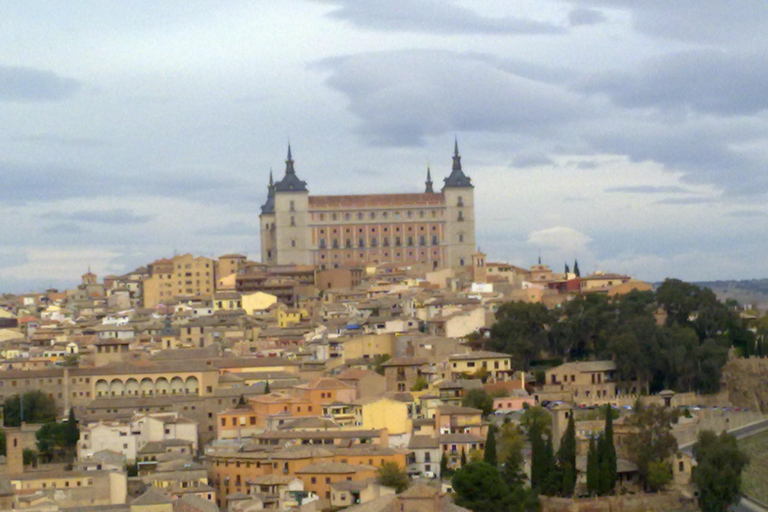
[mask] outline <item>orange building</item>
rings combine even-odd
[[[294,389],[298,391],[305,399],[319,405],[337,402],[348,403],[356,399],[356,388],[352,385],[346,383],[334,378],[321,378],[312,381],[307,384],[297,385]]]
[[[282,425],[286,420],[297,417],[312,416],[318,416],[322,414],[321,406],[300,396],[277,392],[248,398],[246,404],[238,408],[223,411],[217,414],[217,438],[222,439],[227,439],[253,436],[256,433],[276,425]]]
[[[331,462],[321,461],[304,467],[296,472],[296,476],[303,481],[305,491],[313,492],[322,498],[331,499],[331,484],[339,482],[348,481],[358,482],[376,477],[377,468],[369,465],[361,465],[338,462]]]

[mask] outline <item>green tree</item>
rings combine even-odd
[[[749,462],[749,457],[739,449],[737,441],[733,435],[723,432],[718,436],[711,431],[704,431],[699,433],[697,441],[693,447],[693,454],[698,464],[692,470],[692,481],[698,490],[700,507],[703,512],[725,512],[730,506],[738,501],[742,471]]]
[[[560,493],[562,486],[562,475],[554,454],[552,437],[551,436],[546,440],[544,460],[545,476],[542,491],[544,495],[554,496]]]
[[[494,467],[498,466],[497,465],[496,436],[495,434],[496,430],[495,425],[491,424],[488,429],[485,445],[483,460],[487,463]]]
[[[464,447],[462,447],[461,451],[460,462],[460,466],[463,467],[467,465],[467,458]]]
[[[62,439],[66,448],[71,454],[74,457],[76,453],[77,444],[80,437],[80,431],[78,426],[78,422],[75,416],[74,408],[70,408],[68,418],[62,427]]]
[[[452,485],[456,495],[455,504],[467,508],[475,512],[498,512],[502,510],[507,510],[510,502],[510,493],[508,487],[502,479],[497,469],[483,461],[469,463],[455,473],[452,479]]]
[[[613,493],[617,479],[617,457],[614,444],[613,425],[613,408],[609,405],[605,405],[605,424],[604,433],[598,444],[599,484],[597,491],[603,495]]]
[[[77,354],[67,354],[61,364],[64,367],[78,367],[80,362],[80,356]]]
[[[520,424],[524,431],[529,435],[532,428],[537,428],[540,436],[548,436],[551,428],[552,418],[549,412],[544,407],[538,406],[526,408],[521,417]]]
[[[562,479],[561,484],[560,493],[564,496],[571,496],[575,489],[577,473],[576,466],[576,446],[575,425],[572,413],[571,414],[564,434],[563,435],[558,452],[557,461]]]
[[[269,382],[268,379],[265,383],[264,394],[269,394],[271,391]]]
[[[440,464],[440,478],[444,478],[449,475],[448,460],[445,452],[443,452],[441,457]]]
[[[648,490],[654,492],[665,488],[671,481],[673,477],[672,470],[668,461],[653,461],[648,464],[648,475],[646,481],[646,486]]]
[[[6,454],[6,436],[5,431],[0,429],[0,454]]]
[[[47,462],[51,462],[55,460],[63,460],[66,447],[63,424],[53,422],[44,424],[36,433],[37,447],[39,453]]]
[[[38,463],[38,453],[34,450],[26,448],[22,452],[23,465],[28,466],[36,467]]]
[[[23,395],[23,411],[25,423],[45,423],[55,421],[57,416],[58,412],[54,399],[45,393],[39,390],[25,392]],[[5,426],[14,427],[20,426],[21,422],[21,414],[22,396],[18,395],[14,395],[5,400],[3,405],[4,419]]]
[[[382,354],[374,357],[374,371],[380,374],[380,375],[384,375],[385,371],[383,365],[392,357],[387,354]]]
[[[647,406],[638,401],[634,411],[627,421],[631,431],[626,440],[627,451],[638,468],[639,477],[646,490],[653,490],[653,483],[649,479],[651,463],[658,463],[667,461],[677,450],[677,442],[672,432],[672,424],[677,421],[678,414],[676,410],[653,405]]]
[[[493,411],[493,399],[483,388],[478,388],[476,389],[472,389],[466,393],[462,400],[462,405],[466,407],[470,407],[482,410],[482,415],[490,415]]]
[[[600,487],[600,464],[599,455],[597,449],[597,444],[594,437],[590,438],[587,460],[587,489],[590,495],[599,493]]]
[[[425,378],[421,376],[419,376],[415,379],[413,387],[412,386],[411,391],[421,391],[427,388],[428,384]]]
[[[531,487],[540,491],[544,491],[549,463],[547,460],[547,456],[545,443],[539,423],[533,422],[527,431],[528,438],[531,446]]]
[[[393,462],[386,462],[377,470],[377,483],[384,486],[394,488],[396,493],[400,493],[408,487],[410,480],[405,470],[399,467],[397,463]]]
[[[580,271],[577,260],[575,260],[574,264],[574,268],[573,270],[574,274],[578,277],[580,277]]]
[[[490,331],[491,335],[487,343],[490,349],[510,354],[519,362],[523,369],[529,369],[531,360],[539,357],[542,350],[548,347],[550,343],[549,338],[550,327],[555,320],[554,315],[542,304],[527,303],[518,301],[506,303],[500,306],[496,315],[497,319]]]
[[[567,279],[567,276],[570,272],[569,264],[565,263],[564,268],[564,272]]]

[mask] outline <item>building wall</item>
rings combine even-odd
[[[144,307],[150,308],[181,295],[197,296],[202,295],[212,295],[215,291],[215,260],[203,257],[193,257],[191,253],[171,258],[170,263],[164,262],[159,265],[152,265],[152,275],[143,281],[143,303]]]
[[[387,429],[390,436],[396,436],[406,434],[412,432],[412,422],[409,417],[408,406],[406,403],[385,398],[380,399],[362,405],[362,428],[367,429]]]

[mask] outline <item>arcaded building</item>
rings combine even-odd
[[[471,256],[475,251],[474,187],[463,169],[457,143],[454,150],[452,169],[440,191],[434,192],[429,168],[424,193],[311,196],[305,181],[298,179],[289,145],[285,174],[281,181],[274,182],[271,173],[267,199],[261,209],[260,222],[262,263],[315,265],[322,269],[386,263],[412,264],[423,263],[433,268],[465,266],[471,264]]]

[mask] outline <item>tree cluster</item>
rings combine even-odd
[[[24,423],[46,423],[55,421],[57,416],[58,412],[54,399],[43,392],[39,390],[25,392],[23,395],[15,395],[7,398],[3,404],[4,421],[4,425],[8,427],[17,427],[21,425],[22,404],[23,406]]]
[[[749,462],[749,457],[739,449],[736,438],[730,434],[723,432],[718,436],[713,431],[704,431],[699,433],[697,441],[693,447],[693,454],[697,463],[692,472],[692,481],[698,490],[699,506],[703,512],[724,512],[740,499],[741,475],[743,470]]]
[[[493,425],[489,428],[482,459],[474,459],[468,462],[466,454],[462,451],[461,466],[453,475],[452,483],[456,496],[456,504],[476,512],[497,512],[501,511],[518,512],[539,510],[537,491],[525,488],[526,477],[523,469],[524,459],[522,453],[523,444],[520,440],[521,436],[516,426],[509,424],[498,430]],[[504,462],[499,466],[499,453],[505,454]]]
[[[551,311],[541,304],[513,302],[500,306],[488,343],[490,349],[509,353],[527,370],[533,362],[544,359],[573,360],[596,359],[612,359],[616,361],[621,379],[626,381],[641,379],[652,393],[667,388],[682,391],[717,392],[719,387],[721,367],[725,364],[729,347],[734,346],[745,356],[760,350],[753,332],[740,316],[735,303],[718,301],[713,292],[675,279],[668,279],[655,291],[642,292],[636,291],[614,298],[599,294],[580,295]],[[663,324],[656,318],[664,318]]]
[[[613,414],[611,406],[605,406],[605,427],[603,433],[596,438],[591,438],[587,458],[587,489],[590,495],[607,495],[613,492],[617,479],[617,459],[613,437]]]
[[[70,409],[69,415],[67,420],[61,423],[53,422],[46,423],[37,431],[36,436],[38,453],[40,457],[47,462],[62,461],[74,459],[79,438],[79,430],[73,409]]]
[[[626,441],[627,449],[631,456],[632,461],[637,465],[639,478],[647,491],[656,491],[665,487],[672,479],[672,469],[668,461],[672,455],[676,453],[678,448],[677,441],[672,432],[672,425],[677,422],[679,415],[677,410],[654,405],[645,406],[639,400],[635,405],[633,413],[628,419],[626,424],[633,430],[627,436]]]
[[[394,488],[396,493],[400,493],[408,488],[410,480],[408,475],[404,469],[399,467],[396,462],[386,462],[377,470],[377,483],[384,486]]]

